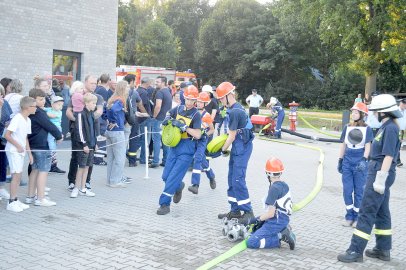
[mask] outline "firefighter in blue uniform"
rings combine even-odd
[[[277,114],[277,121],[275,129],[274,138],[279,139],[281,138],[281,129],[285,114],[282,104],[279,102],[277,98],[273,97],[271,97],[270,101],[267,105],[267,108],[271,108],[273,114]]]
[[[374,231],[376,239],[376,246],[372,249],[366,250],[365,255],[369,257],[376,258],[386,261],[390,261],[390,250],[392,246],[391,216],[389,208],[390,188],[394,182],[396,174],[396,161],[400,146],[399,133],[399,128],[395,120],[396,118],[400,118],[401,114],[394,97],[387,94],[383,94],[375,97],[372,101],[369,110],[376,113],[379,121],[382,125],[372,143],[370,161],[368,167],[367,183],[366,184],[358,218],[358,222],[356,228],[353,233],[350,246],[345,253],[338,255],[337,260],[348,263],[363,261],[363,253],[371,234],[372,228],[375,225]]]
[[[252,126],[251,122],[244,108],[236,101],[235,94],[235,87],[229,82],[223,82],[216,89],[217,96],[224,106],[228,108],[226,116],[229,124],[229,135],[221,151],[225,157],[230,154],[229,147],[232,143],[231,155],[230,155],[228,177],[228,198],[231,208],[230,212],[218,215],[218,219],[229,218],[238,218],[239,222],[245,224],[254,216],[245,179],[248,162],[253,149],[253,140],[254,136],[251,130]]]
[[[196,140],[200,139],[201,135],[201,117],[195,105],[198,95],[198,90],[194,85],[188,86],[184,93],[185,105],[180,105],[170,110],[162,124],[167,125],[169,120],[171,121],[172,125],[178,127],[182,132],[181,139],[179,143],[174,147],[169,148],[168,155],[162,177],[165,184],[164,190],[161,195],[159,201],[160,206],[157,211],[157,215],[167,215],[170,211],[170,205],[172,198],[174,203],[179,203],[182,197],[182,191],[185,185],[182,181],[187,171],[196,149]]]
[[[364,119],[368,114],[368,110],[365,104],[360,102],[355,104],[351,109],[351,115],[353,122],[344,128],[341,137],[342,144],[341,144],[339,156],[338,170],[342,175],[344,201],[346,206],[346,212],[345,219],[343,226],[348,226],[356,227],[357,221],[367,175],[367,160],[369,156],[373,134],[372,129],[365,124]]]
[[[255,224],[253,228],[254,231],[247,241],[247,248],[273,248],[280,247],[280,240],[284,241],[288,243],[291,250],[294,250],[296,238],[289,226],[290,215],[292,214],[292,202],[289,187],[281,178],[282,173],[284,169],[283,163],[278,158],[271,158],[267,160],[265,167],[265,171],[270,185],[268,190],[268,194],[265,201],[265,205],[266,212],[260,216],[253,218],[249,221],[249,224]]]
[[[202,118],[202,134],[201,139],[197,140],[196,147],[196,151],[194,155],[193,164],[192,176],[191,181],[192,185],[188,187],[188,190],[194,194],[198,194],[198,189],[200,184],[200,180],[202,171],[206,172],[207,177],[209,178],[211,190],[216,188],[215,175],[213,171],[210,167],[209,162],[206,158],[205,152],[209,137],[213,134],[215,130],[213,124],[213,120],[210,114],[205,110],[205,106],[211,101],[210,94],[206,92],[201,92],[197,100],[197,108]]]

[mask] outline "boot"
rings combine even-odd
[[[231,220],[232,218],[236,218],[238,219],[242,217],[241,213],[240,211],[236,211],[236,212],[231,211],[227,213],[222,213],[218,214],[218,218],[221,219],[228,218],[226,219]]]
[[[253,211],[244,211],[244,213],[238,220],[239,223],[244,225],[248,225],[248,224],[250,220],[250,219],[254,217]]]
[[[188,190],[194,194],[198,194],[198,190],[199,186],[195,184],[193,185],[188,187]]]
[[[214,178],[212,179],[210,179],[210,187],[211,189],[215,189],[216,187],[216,182]]]
[[[179,203],[182,197],[182,192],[185,186],[186,185],[182,182],[180,187],[175,193],[173,197],[173,202],[175,203]]]
[[[296,237],[292,231],[289,225],[288,227],[287,227],[281,231],[281,240],[289,244],[290,250],[294,250],[295,247]]]
[[[390,250],[381,250],[375,247],[372,249],[367,249],[365,252],[366,257],[377,258],[384,261],[390,261]]]
[[[363,262],[363,255],[354,251],[347,250],[346,252],[337,256],[337,259],[342,262],[348,263],[355,262]]]
[[[56,166],[58,165],[56,164],[52,164],[49,172],[51,173],[64,174],[67,172],[63,170],[62,170]]]
[[[157,210],[157,214],[160,215],[165,215],[169,213],[170,213],[170,206],[168,205],[161,205]]]

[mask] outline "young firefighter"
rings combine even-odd
[[[72,145],[73,150],[83,150],[76,152],[79,167],[76,174],[75,186],[72,191],[70,197],[75,199],[79,194],[88,197],[94,197],[95,193],[85,187],[89,167],[93,162],[94,152],[97,148],[96,142],[97,140],[97,122],[94,116],[94,111],[96,107],[97,98],[94,94],[88,93],[83,96],[83,100],[85,105],[83,111],[77,113],[75,124],[75,128],[74,137],[72,137]]]
[[[265,202],[265,209],[268,211],[256,218],[251,218],[248,224],[255,224],[254,228],[259,227],[247,240],[247,248],[271,248],[280,247],[280,242],[281,240],[289,244],[291,251],[295,248],[296,237],[291,230],[289,224],[289,217],[292,212],[292,202],[289,187],[281,178],[282,173],[284,169],[283,163],[278,158],[271,158],[267,160],[265,167],[265,171],[270,184]]]
[[[197,101],[197,108],[202,118],[202,134],[201,138],[197,142],[196,147],[196,151],[194,155],[193,164],[193,168],[191,181],[192,185],[188,187],[188,190],[194,194],[198,194],[198,190],[202,171],[205,171],[207,176],[210,181],[210,185],[211,189],[215,189],[216,187],[215,175],[212,169],[210,168],[208,160],[206,158],[205,152],[209,137],[214,133],[215,129],[214,129],[212,116],[205,110],[205,106],[211,101],[210,94],[206,92],[203,92],[199,94]]]
[[[390,188],[394,183],[396,175],[396,161],[400,146],[399,133],[399,128],[395,120],[402,116],[397,105],[394,97],[388,94],[383,94],[375,97],[372,101],[369,110],[375,113],[382,125],[372,143],[370,161],[368,167],[368,174],[356,227],[353,233],[350,246],[345,253],[338,255],[338,260],[346,263],[363,261],[363,254],[371,234],[372,229],[375,225],[374,232],[376,239],[376,245],[373,249],[369,249],[365,251],[366,256],[386,261],[390,261],[390,251],[392,247],[392,243],[391,216],[389,208]]]
[[[285,114],[282,104],[279,102],[277,98],[273,97],[271,97],[270,101],[267,105],[266,107],[269,108],[271,108],[272,112],[277,114],[277,121],[275,129],[275,133],[273,137],[277,139],[280,139],[281,137],[281,129]]]
[[[225,155],[230,154],[228,149],[232,144],[232,148],[229,162],[228,181],[228,200],[231,208],[228,213],[222,213],[218,215],[219,220],[225,217],[229,219],[234,218],[238,218],[240,223],[244,224],[254,216],[245,179],[247,167],[253,148],[253,142],[254,136],[252,132],[252,124],[245,110],[240,103],[236,102],[235,91],[235,86],[228,82],[223,82],[217,87],[216,91],[218,98],[224,106],[228,108],[226,117],[229,121],[229,135],[225,143],[222,148],[222,153]],[[245,214],[240,214],[242,210]]]
[[[200,139],[201,135],[201,115],[195,107],[195,104],[198,97],[198,89],[192,85],[187,87],[184,93],[185,105],[180,105],[170,110],[168,113],[169,114],[161,124],[166,125],[171,118],[172,125],[178,127],[182,132],[181,139],[179,143],[174,147],[169,148],[168,155],[162,177],[165,184],[164,190],[161,195],[159,201],[160,206],[157,211],[157,215],[167,215],[170,211],[170,203],[173,196],[173,203],[179,203],[182,196],[182,191],[185,185],[182,181],[188,169],[196,149],[196,140]]]
[[[361,204],[364,189],[367,173],[367,161],[370,151],[371,143],[373,139],[372,129],[365,124],[364,118],[368,113],[367,106],[363,103],[356,103],[351,109],[351,115],[353,122],[344,128],[341,137],[342,144],[341,144],[339,156],[338,170],[342,175],[344,201],[346,206],[346,211],[345,220],[342,226],[351,226],[356,227],[358,216],[359,208]]]

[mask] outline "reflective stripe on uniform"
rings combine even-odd
[[[368,241],[370,240],[370,235],[363,232],[357,229],[355,229],[353,233],[355,235]]]
[[[128,154],[127,152],[128,156],[137,156],[137,152],[128,152]]]
[[[173,197],[174,195],[164,192],[161,194],[167,195],[165,196]]]
[[[377,235],[392,235],[392,230],[390,229],[382,230],[384,229],[376,229],[375,227],[374,232],[374,234]]]
[[[259,248],[264,248],[266,243],[266,242],[265,238],[264,238],[260,240],[260,244]]]
[[[246,200],[237,201],[238,206],[239,205],[241,205],[245,204],[250,203],[250,199],[246,199]]]
[[[359,212],[359,208],[354,207],[353,210],[358,213]]]
[[[353,209],[353,205],[346,205],[346,209],[348,210]]]
[[[201,174],[201,170],[195,169],[194,170],[193,168],[192,173]]]
[[[237,202],[236,198],[230,197],[228,197],[228,201],[235,202]]]

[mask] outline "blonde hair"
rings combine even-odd
[[[93,101],[97,101],[97,97],[93,94],[92,93],[88,93],[83,96],[83,100],[85,104]]]
[[[81,88],[84,88],[84,84],[80,81],[76,81],[74,82],[73,83],[71,87],[69,92],[72,97],[73,93],[79,92]]]
[[[111,108],[113,104],[117,99],[122,101],[124,106],[124,110],[126,111],[127,105],[126,107],[126,102],[128,97],[128,93],[127,89],[128,85],[128,82],[123,80],[117,83],[116,89],[114,93],[110,98],[108,101],[108,108]]]

